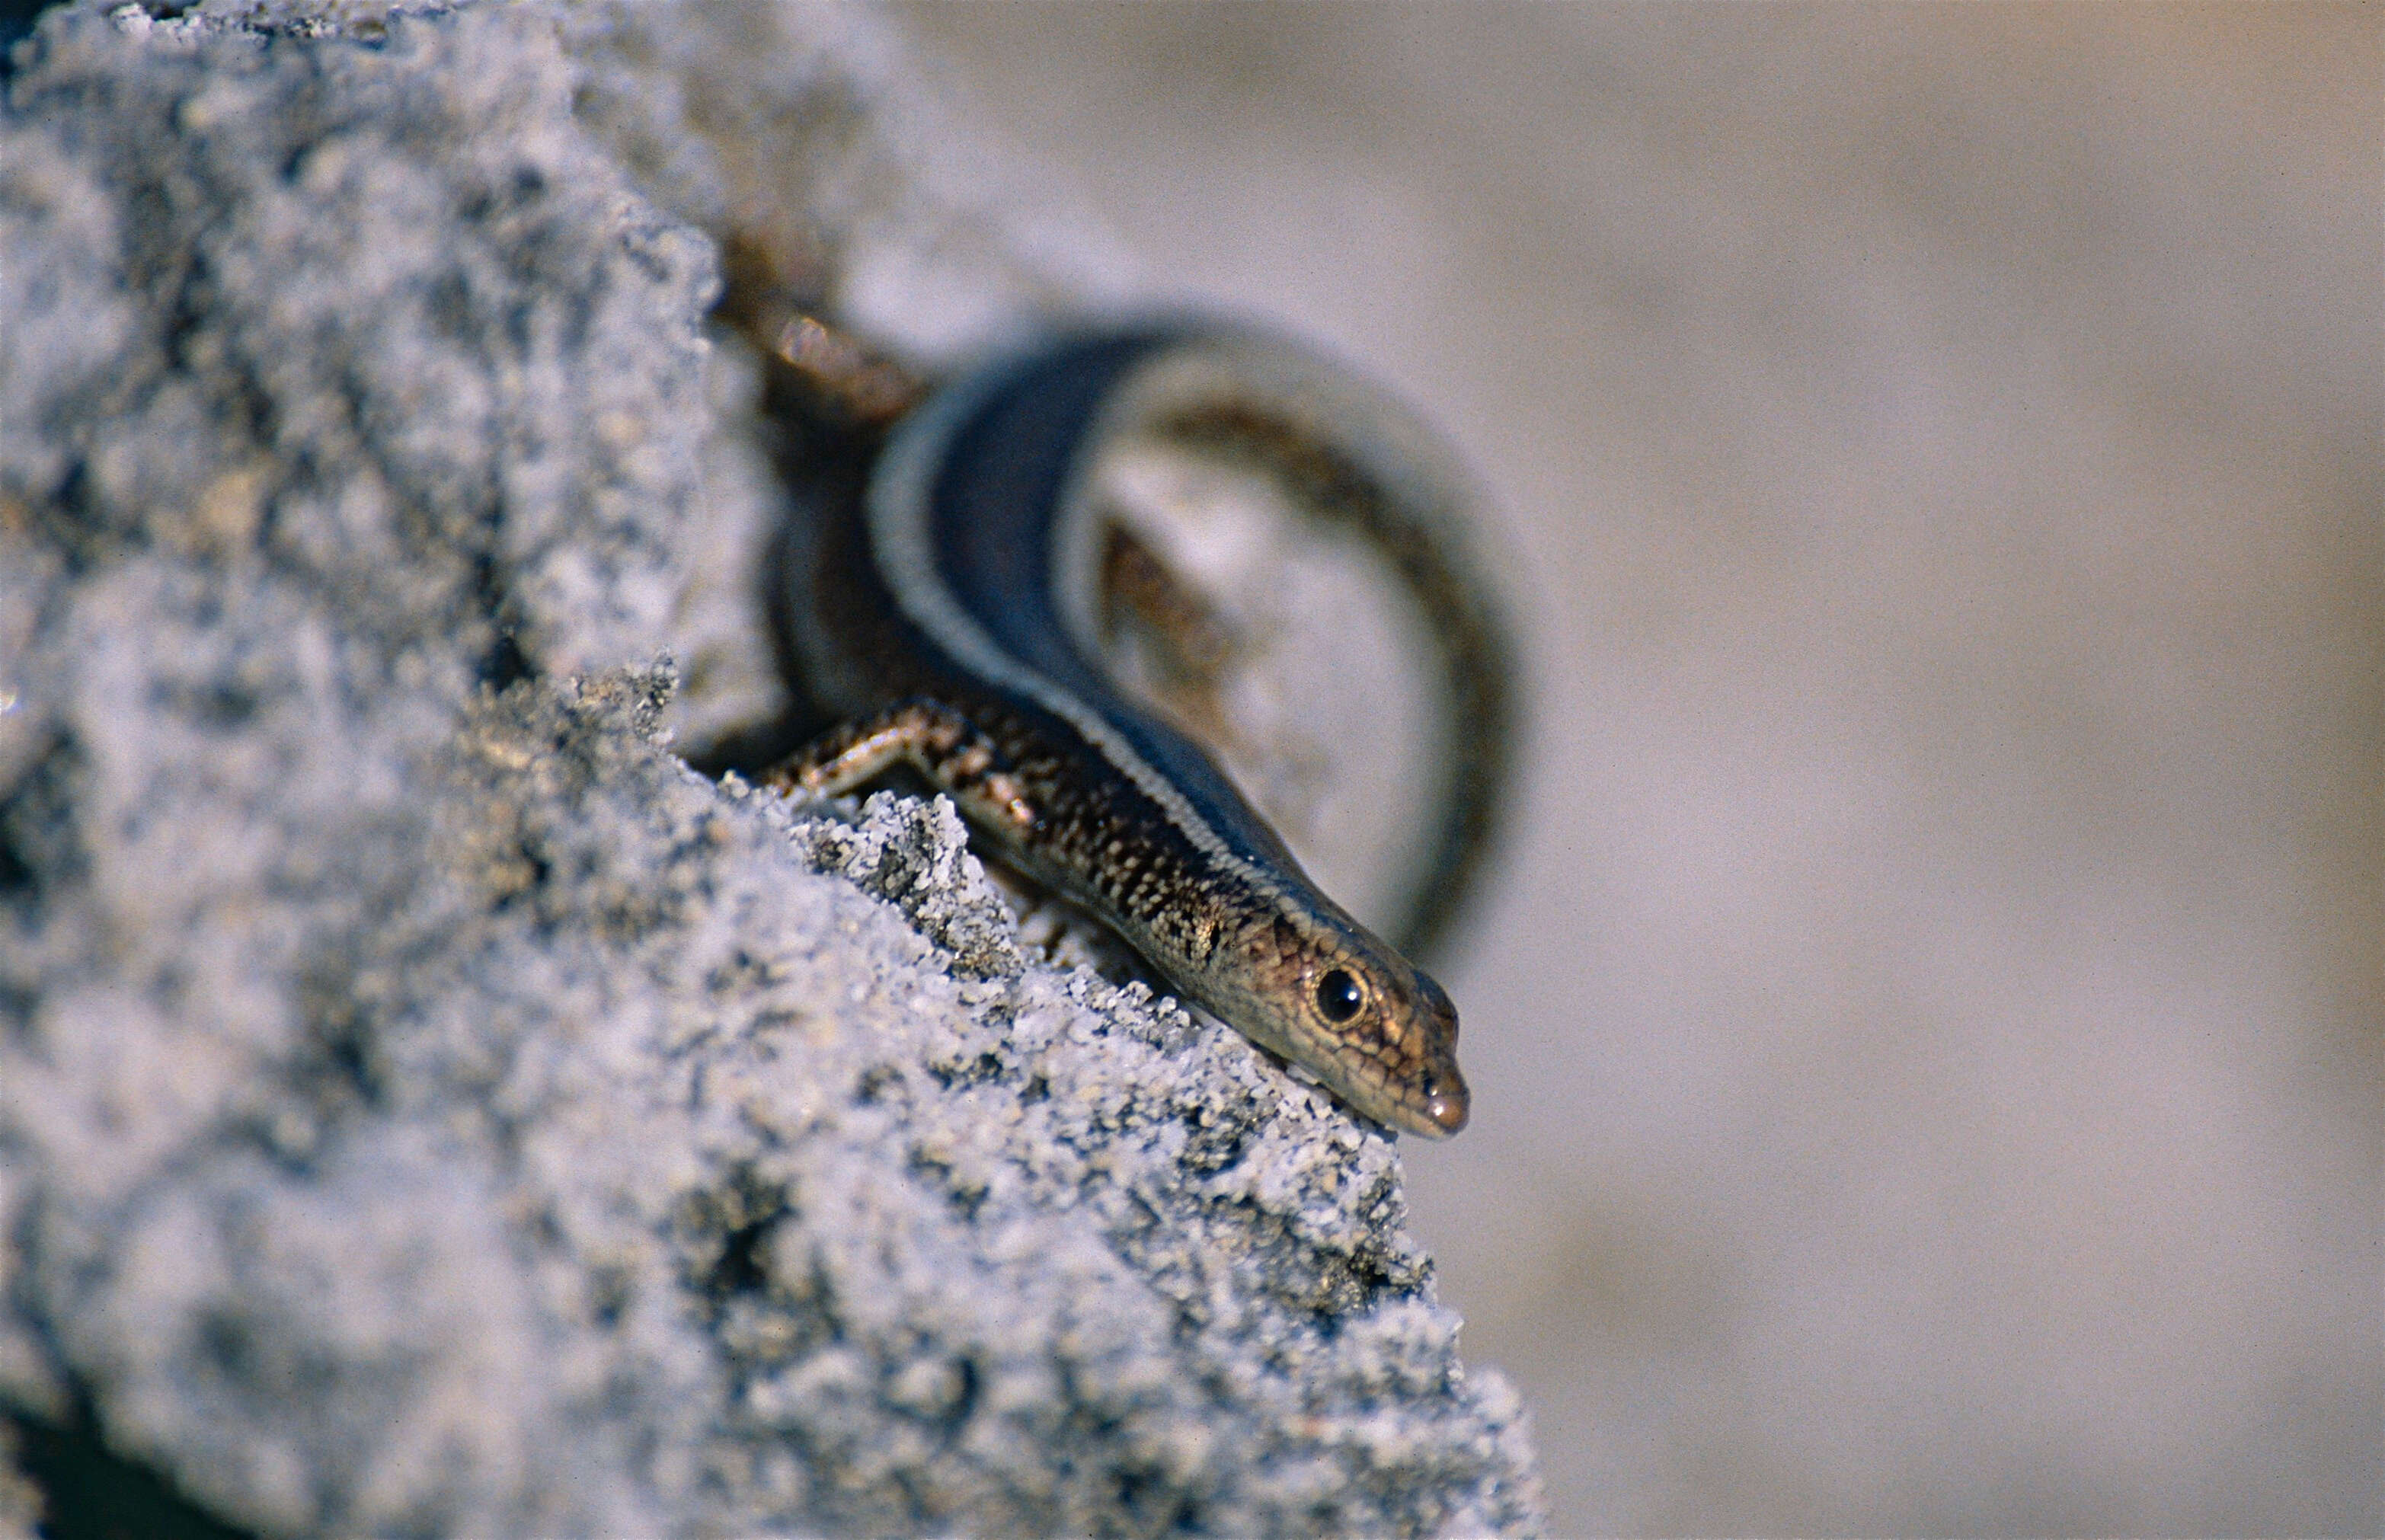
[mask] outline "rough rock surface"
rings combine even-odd
[[[85,1436],[245,1533],[1470,1533],[1533,1528],[1539,1498],[1519,1408],[1496,1375],[1467,1372],[1404,1220],[1396,1148],[1220,1029],[1147,994],[1024,955],[945,803],[798,808],[689,771],[671,736],[768,706],[758,615],[742,575],[776,506],[746,432],[751,383],[704,331],[725,210],[802,233],[849,309],[912,317],[916,347],[951,346],[1047,282],[946,217],[878,128],[886,67],[848,17],[803,9],[206,7],[54,11],[19,55],[0,138],[0,1449]],[[749,158],[756,122],[793,147],[772,167]],[[8,1478],[0,1513],[24,1522],[28,1487]]]

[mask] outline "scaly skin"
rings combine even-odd
[[[1455,1061],[1457,1014],[1439,985],[1325,896],[1201,748],[1117,692],[1062,627],[1057,573],[1098,566],[1065,561],[1074,474],[1108,402],[1150,360],[1178,347],[1260,346],[1250,339],[1171,329],[1069,340],[950,388],[900,422],[869,473],[864,497],[828,501],[782,560],[782,651],[806,699],[841,725],[765,777],[780,787],[842,792],[905,763],[950,795],[1009,864],[1092,910],[1180,990],[1261,1045],[1307,1068],[1356,1112],[1396,1128],[1439,1138],[1466,1124],[1469,1098]],[[1240,409],[1192,419],[1193,437],[1242,427],[1261,459],[1291,477],[1331,471],[1330,494],[1344,503],[1383,493],[1348,456],[1305,441],[1298,424]],[[1457,823],[1488,819],[1480,807],[1460,810]]]

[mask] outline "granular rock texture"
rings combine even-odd
[[[1211,1022],[1023,951],[946,803],[797,806],[687,769],[672,741],[770,703],[749,561],[779,508],[749,435],[750,375],[706,339],[721,224],[752,205],[812,243],[825,292],[886,310],[915,284],[921,348],[1038,291],[991,247],[938,269],[902,244],[935,189],[876,128],[889,72],[849,17],[769,7],[202,7],[54,11],[19,57],[0,140],[0,1450],[82,1438],[243,1533],[1474,1533],[1533,1528],[1539,1497],[1518,1407],[1495,1374],[1467,1372],[1404,1220],[1395,1147]],[[794,135],[771,180],[724,153],[752,120]],[[0,1514],[23,1523],[32,1487],[8,1473]],[[721,73],[758,31],[753,76]]]

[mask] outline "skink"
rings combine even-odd
[[[1368,463],[1302,416],[1299,379],[1325,383],[1323,368],[1280,343],[1212,328],[1153,327],[1065,338],[968,376],[899,418],[854,497],[824,495],[791,532],[779,576],[782,658],[813,711],[839,724],[762,777],[783,789],[838,794],[906,764],[949,795],[1005,863],[1093,912],[1179,990],[1265,1048],[1305,1067],[1355,1111],[1392,1127],[1438,1138],[1466,1124],[1470,1099],[1455,1059],[1458,1016],[1442,987],[1321,891],[1264,820],[1199,745],[1124,695],[1098,665],[1084,588],[1094,580],[1101,521],[1085,487],[1092,453],[1130,412],[1139,381],[1192,349],[1230,372],[1241,361],[1292,387],[1292,406],[1255,406],[1232,391],[1166,403],[1167,429],[1188,443],[1233,441],[1301,494],[1343,504],[1330,513],[1380,540],[1463,656],[1461,705],[1492,768],[1459,777],[1436,860],[1446,869],[1471,864],[1489,822],[1505,719],[1494,626],[1399,503],[1407,467]],[[1444,869],[1432,891],[1451,897],[1465,873]],[[1446,911],[1430,902],[1413,920],[1426,929]],[[798,363],[784,334],[772,351]]]

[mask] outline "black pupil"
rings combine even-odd
[[[1328,1020],[1337,1023],[1346,1021],[1355,1014],[1362,1001],[1362,996],[1356,983],[1347,972],[1337,968],[1325,973],[1317,985],[1317,1000],[1319,1010]]]

